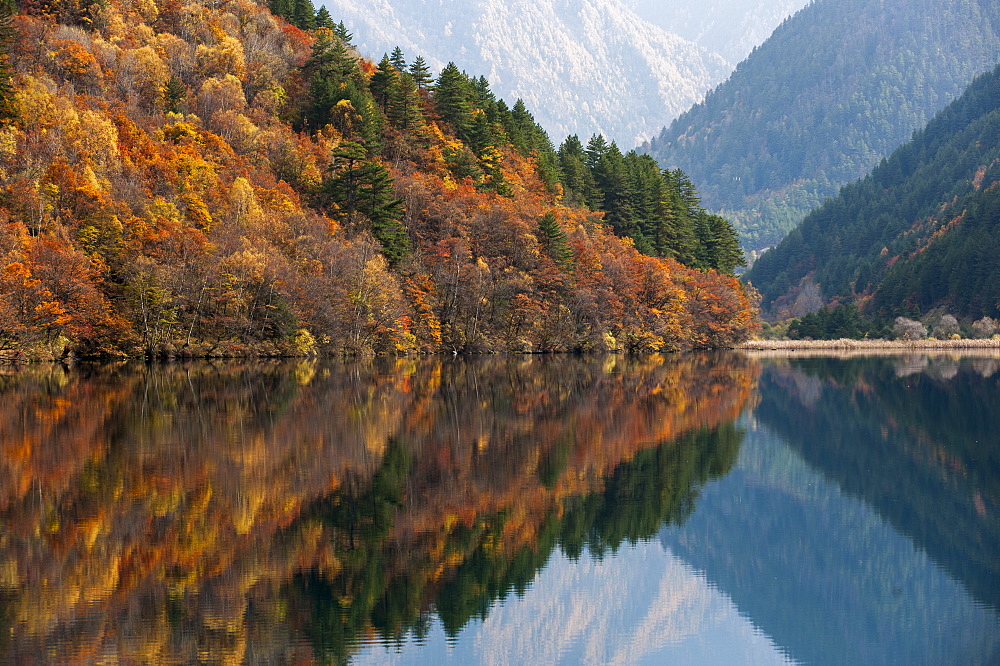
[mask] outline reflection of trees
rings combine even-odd
[[[125,661],[193,660],[201,653],[239,662],[249,653],[284,661],[304,650],[295,635],[306,634],[318,652],[339,659],[372,630],[387,636],[423,631],[432,606],[454,632],[498,597],[526,586],[559,542],[569,553],[587,547],[597,552],[652,535],[661,522],[681,518],[705,479],[731,466],[739,438],[729,424],[745,405],[756,378],[746,360],[692,355],[679,357],[603,358],[370,359],[343,364],[207,364],[105,368],[53,373],[32,370],[0,378],[0,432],[7,455],[0,462],[0,597],[8,645],[0,645],[0,662],[12,658],[87,658],[111,654]]]
[[[851,494],[864,500],[959,580],[982,602],[1000,609],[996,573],[1000,567],[1000,451],[990,445],[996,438],[996,416],[1000,411],[1000,394],[996,389],[996,378],[983,371],[983,364],[936,358],[906,361],[906,368],[920,367],[923,371],[901,375],[899,361],[887,358],[843,361],[816,359],[794,361],[788,366],[773,366],[764,374],[769,388],[757,412],[759,420],[778,433],[814,467]],[[821,398],[808,405],[797,398],[796,389],[805,375],[822,381]]]

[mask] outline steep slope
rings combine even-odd
[[[858,300],[874,315],[917,314],[936,307],[947,307],[955,315],[968,318],[995,317],[1000,299],[1000,265],[997,261],[1000,218],[1000,67],[977,78],[967,91],[862,180],[843,188],[839,195],[809,215],[779,246],[764,254],[744,277],[762,291],[763,305],[779,318],[787,312],[799,285],[817,282],[825,300]]]
[[[810,210],[845,183],[861,176],[956,96],[978,75],[1000,61],[1000,9],[994,1],[923,0],[917,3],[900,0],[820,0],[809,5],[788,20],[703,102],[677,119],[644,148],[664,166],[683,168],[703,193],[706,207],[732,219],[743,234],[746,248],[758,250],[774,245]]]
[[[781,22],[807,4],[806,0],[776,0],[769,2],[758,0],[724,0],[704,1],[626,0],[638,16],[666,30],[721,56],[734,67],[751,53],[752,49],[764,42]]]
[[[451,60],[468,73],[487,76],[499,96],[512,101],[521,98],[535,113],[540,124],[558,140],[573,132],[586,137],[598,132],[626,147],[632,147],[653,135],[662,125],[697,101],[731,69],[723,59],[640,18],[619,0],[513,0],[477,0],[473,2],[431,2],[427,0],[378,0],[372,3],[355,0],[326,0],[325,5],[335,21],[344,20],[362,54],[375,59],[399,45],[405,52],[422,55],[436,72]]]

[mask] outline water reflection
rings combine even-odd
[[[814,358],[771,360],[765,364],[760,383],[761,400],[735,470],[702,492],[696,513],[683,526],[666,528],[660,536],[664,546],[699,570],[793,658],[804,663],[918,664],[995,663],[1000,659],[1000,625],[997,613],[1000,585],[1000,452],[996,447],[1000,385],[993,359],[938,356],[893,357],[848,359]]]
[[[424,636],[435,616],[450,636],[488,613],[496,599],[525,591],[558,544],[571,558],[602,555],[688,517],[703,484],[726,473],[737,458],[742,434],[732,423],[752,399],[757,366],[740,356],[605,358],[373,359],[344,364],[287,363],[126,366],[68,370],[47,366],[0,374],[0,661],[55,662],[137,661],[144,662],[344,660],[372,637]]]

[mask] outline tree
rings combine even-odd
[[[435,86],[434,101],[441,118],[453,128],[457,137],[464,142],[468,139],[472,123],[472,106],[470,102],[471,90],[468,78],[457,67],[453,62],[449,62],[441,72]]]
[[[554,212],[548,211],[539,221],[536,233],[539,241],[547,254],[556,264],[565,269],[571,270],[573,265],[573,258],[574,254],[568,243],[566,233],[561,227]]]
[[[369,158],[364,147],[354,142],[344,142],[333,153],[330,166],[330,175],[323,183],[321,189],[326,198],[327,206],[336,217],[347,222],[354,221],[356,213],[362,214],[369,224],[372,235],[382,244],[383,252],[390,264],[394,266],[410,252],[409,234],[400,221],[403,210],[403,200],[396,196],[393,180],[384,166]]]
[[[985,339],[990,338],[998,331],[998,323],[992,318],[987,316],[975,321],[971,326],[971,334],[973,338],[980,339]]]
[[[409,69],[409,73],[415,85],[421,90],[427,90],[433,79],[430,75],[430,69],[423,57],[418,55],[411,64]]]
[[[326,7],[321,5],[321,6],[317,11],[315,20],[317,28],[324,28],[335,32],[336,26],[329,12]]]
[[[913,320],[900,316],[895,319],[893,327],[893,333],[896,338],[907,340],[920,340],[926,338],[928,333],[927,327],[918,321]]]
[[[393,67],[400,73],[405,73],[407,65],[404,54],[399,46],[395,46],[391,54],[390,60]]]
[[[9,0],[3,0],[0,4],[0,119],[9,118],[13,112],[12,100],[14,92],[11,81],[12,77],[12,72],[10,60],[10,52],[15,36],[14,29],[11,25],[11,19],[17,7]]]

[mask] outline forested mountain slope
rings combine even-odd
[[[408,53],[422,55],[435,70],[452,61],[468,73],[485,75],[500,96],[511,100],[522,98],[542,125],[557,141],[574,132],[586,136],[599,132],[627,149],[650,137],[671,119],[688,108],[732,70],[723,58],[640,17],[619,0],[476,0],[467,2],[418,0],[325,0],[324,4],[336,21],[342,20],[353,33],[361,54],[375,59],[399,46]]]
[[[213,3],[26,0],[0,37],[4,54],[0,71],[0,353],[163,354],[359,353],[429,351],[664,349],[727,344],[748,334],[754,325],[751,301],[731,272],[738,260],[729,223],[705,213],[681,172],[661,173],[651,159],[626,154],[596,139],[582,155],[559,155],[522,102],[509,107],[492,93],[488,82],[447,66],[434,78],[418,58],[409,64],[401,51],[377,64],[358,58],[345,29],[320,10],[309,18],[318,28],[301,31],[252,0]],[[646,191],[659,193],[656,209],[637,209],[630,204]],[[562,185],[564,163],[584,186]]]
[[[726,81],[644,147],[665,167],[685,169],[702,193],[707,207],[731,219],[741,231],[745,248],[759,250],[776,244],[804,215],[846,183],[863,175],[962,91],[972,79],[1000,61],[1000,6],[992,0],[817,0],[784,22]]]
[[[1000,79],[1000,66],[976,79],[965,93],[864,178],[843,188],[839,194],[812,213],[779,245],[762,256],[745,277],[761,291],[764,305],[777,317],[787,314],[800,285],[817,282],[826,301],[859,301],[870,314],[885,316],[897,314],[917,315],[937,307],[946,307],[954,315],[970,319],[997,315],[1000,301]]]
[[[721,56],[734,67],[749,55],[753,48],[763,43],[783,20],[807,4],[806,0],[625,0],[635,13],[647,21]]]

